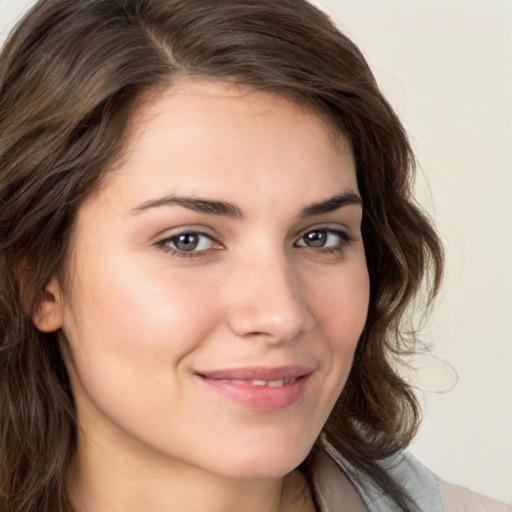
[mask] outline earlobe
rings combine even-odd
[[[44,290],[38,303],[37,309],[33,315],[32,319],[35,325],[40,331],[49,333],[59,330],[62,326],[63,315],[62,314],[62,296],[59,282],[57,277],[53,277]]]

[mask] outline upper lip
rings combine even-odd
[[[313,372],[315,368],[309,365],[286,365],[277,367],[254,366],[225,369],[202,371],[196,373],[203,377],[220,380],[257,380],[272,381],[290,378],[298,378],[309,374]]]

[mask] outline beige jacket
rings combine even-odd
[[[447,483],[436,477],[413,456],[408,453],[402,453],[381,463],[388,472],[408,493],[414,500],[419,510],[423,512],[512,512],[512,508],[504,503],[476,494],[465,488]],[[321,512],[398,512],[398,507],[369,480],[362,476],[330,445],[326,445],[326,450],[319,458],[313,474],[313,488]]]

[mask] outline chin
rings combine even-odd
[[[288,447],[282,443],[277,443],[257,449],[255,446],[239,449],[236,454],[226,454],[224,460],[225,463],[230,456],[229,467],[224,466],[224,472],[227,472],[226,476],[233,478],[254,479],[265,479],[280,478],[294,470],[304,461],[310,452],[311,446],[302,446],[295,444],[290,441]]]

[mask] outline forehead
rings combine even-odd
[[[341,129],[331,116],[305,99],[294,99],[283,94],[255,89],[254,87],[242,84],[235,84],[199,77],[182,80],[169,87],[151,90],[142,95],[132,116],[127,132],[127,142],[125,155],[130,154],[130,150],[135,148],[140,137],[159,131],[169,121],[173,119],[179,123],[187,114],[189,126],[193,123],[195,113],[197,124],[203,120],[204,114],[214,115],[224,121],[217,129],[225,128],[238,117],[237,122],[246,119],[245,127],[255,124],[255,120],[265,118],[269,120],[278,116],[283,118],[287,116],[295,124],[299,118],[309,123],[309,129],[327,139],[343,153],[352,153],[351,145]]]
[[[104,186],[113,184],[114,179],[137,194],[156,195],[164,186],[167,192],[203,196],[206,188],[208,194],[219,195],[226,199],[240,199],[240,192],[249,186],[253,197],[292,193],[311,195],[311,203],[347,188],[356,189],[354,164],[350,146],[342,136],[336,133],[324,117],[279,95],[213,81],[193,80],[184,82],[145,97],[131,118],[124,154],[103,182]],[[304,178],[308,178],[308,186],[304,188]]]

